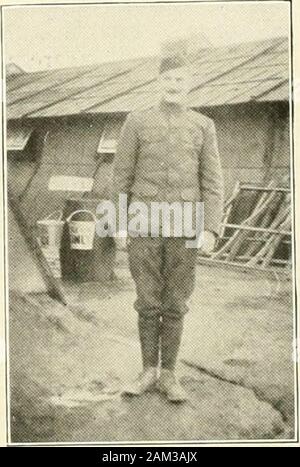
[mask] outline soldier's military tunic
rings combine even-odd
[[[127,118],[119,141],[115,159],[113,190],[113,197],[117,203],[119,193],[124,193],[128,195],[130,202],[138,201],[151,202],[167,202],[200,201],[204,203],[204,229],[218,234],[223,208],[223,180],[217,145],[215,127],[213,121],[207,117],[190,109],[162,102],[148,109],[131,112]],[[187,310],[186,302],[193,290],[194,284],[197,249],[186,248],[186,238],[163,237],[153,238],[149,237],[129,238],[129,260],[131,272],[136,284],[137,296],[135,307],[141,314],[164,313],[181,316]]]

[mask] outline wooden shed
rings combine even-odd
[[[7,98],[7,150],[9,195],[17,201],[29,226],[33,227],[37,220],[64,206],[66,199],[82,197],[92,179],[92,188],[88,196],[101,199],[108,196],[113,166],[114,154],[120,130],[126,116],[131,110],[150,106],[159,99],[156,81],[158,66],[158,57],[148,57],[90,66],[26,73],[8,74],[6,80]],[[192,65],[192,87],[189,97],[189,106],[215,119],[225,179],[226,195],[230,195],[237,180],[249,183],[262,183],[271,178],[281,178],[290,171],[289,105],[289,46],[287,38],[279,37],[273,39],[258,41],[227,47],[201,49],[191,57]]]

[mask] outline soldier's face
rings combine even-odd
[[[161,96],[164,101],[171,103],[176,103],[178,104],[183,103],[186,101],[188,93],[190,89],[190,77],[189,72],[184,67],[170,70],[160,74],[159,79],[159,84],[161,92]]]

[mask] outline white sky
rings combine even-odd
[[[170,4],[108,5],[11,7],[4,9],[4,38],[6,62],[14,62],[27,71],[88,64],[140,56],[151,55],[159,53],[161,42],[167,38],[183,37],[192,34],[204,34],[212,45],[220,45],[289,34],[289,2],[246,2],[213,4],[200,2],[192,4]]]

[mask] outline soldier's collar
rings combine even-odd
[[[164,112],[170,113],[174,113],[179,114],[184,112],[188,109],[187,108],[186,104],[177,104],[169,103],[163,100],[162,99],[159,103],[159,109]]]

